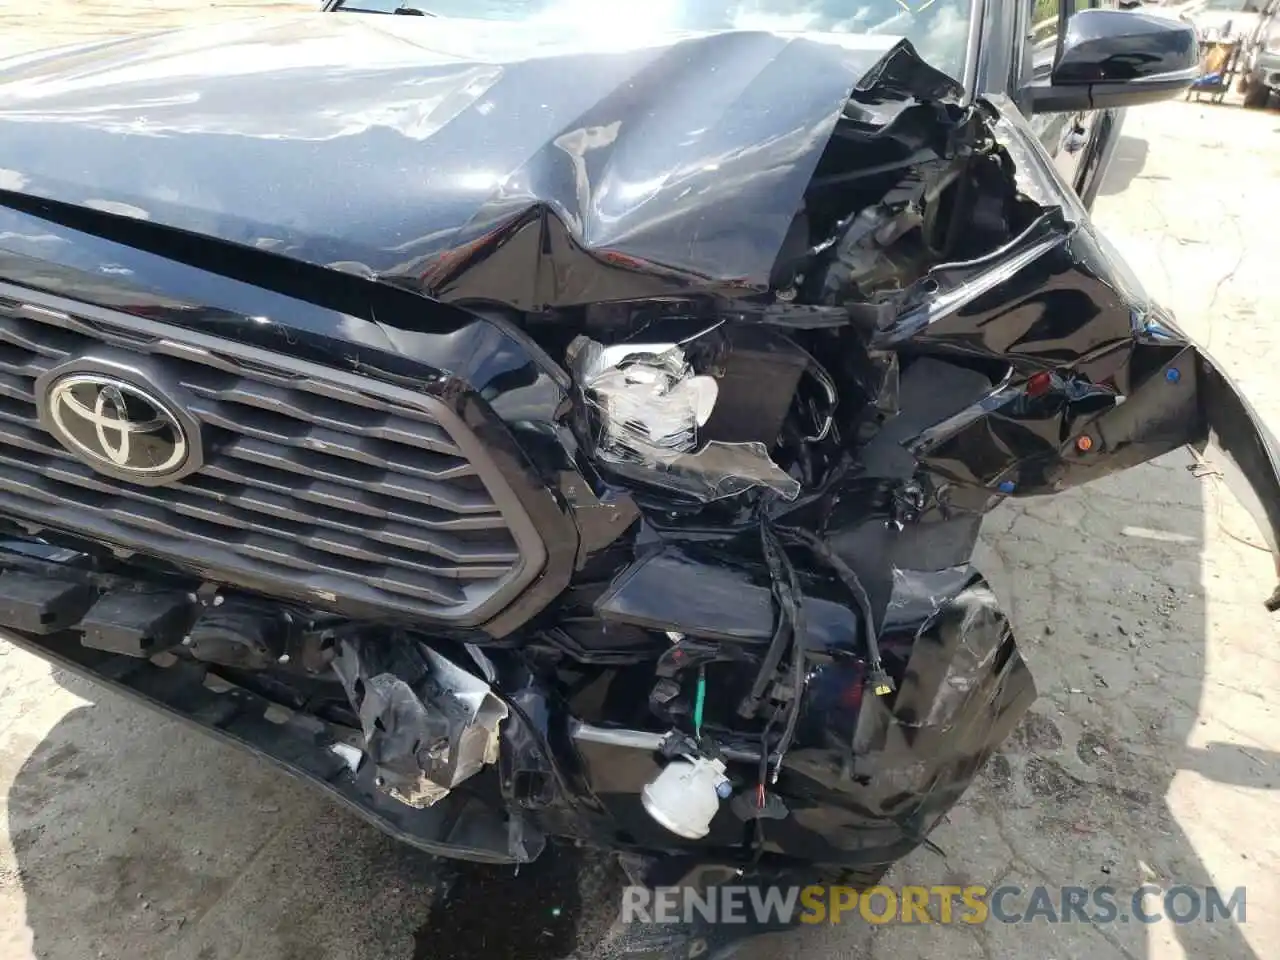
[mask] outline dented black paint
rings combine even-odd
[[[1008,101],[996,96],[969,106],[908,48],[864,40],[844,46],[748,33],[688,39],[639,51],[514,60],[478,94],[453,103],[462,126],[392,132],[373,123],[340,143],[315,125],[333,98],[347,111],[377,107],[422,78],[461,98],[466,65],[381,36],[337,53],[320,40],[358,36],[356,29],[326,23],[264,36],[269,45],[302,40],[294,65],[248,75],[220,67],[133,81],[129,69],[189,50],[185,38],[127,42],[71,61],[38,59],[0,72],[0,168],[20,173],[0,191],[0,297],[68,311],[85,304],[282,352],[447,399],[492,452],[535,523],[548,555],[538,580],[490,622],[449,632],[318,602],[324,626],[390,644],[423,642],[493,673],[492,686],[510,709],[492,778],[478,779],[477,801],[447,800],[448,817],[397,811],[359,775],[299,761],[308,747],[256,732],[255,748],[325,785],[407,841],[452,857],[518,862],[536,855],[547,836],[570,836],[644,856],[651,876],[709,862],[774,871],[811,863],[869,880],[924,839],[1036,696],[1006,619],[970,559],[982,515],[1005,496],[1055,492],[1213,438],[1239,466],[1273,544],[1280,526],[1280,459],[1274,439],[1233,385],[1145,294],[1096,231]],[[809,348],[845,389],[837,431],[788,465],[802,486],[794,502],[753,493],[704,504],[593,459],[580,390],[561,364],[569,333],[608,328],[637,301],[655,297],[683,319],[782,329]],[[991,203],[970,225],[987,233],[978,256],[934,263],[895,292],[846,304],[831,297],[848,284],[807,281],[823,255],[791,236],[813,184],[850,173],[832,168],[833,135],[876,157],[909,171],[923,149],[942,162],[994,136],[1002,145],[974,181]],[[705,733],[725,757],[736,796],[752,799],[776,764],[777,819],[726,802],[703,841],[684,841],[648,818],[638,797],[660,766],[656,743],[668,728],[690,732],[699,673],[708,678]],[[191,712],[182,687],[152,678],[153,667],[25,634],[23,645],[180,713]],[[740,703],[766,662],[802,689],[785,743]],[[197,585],[205,571],[177,566],[163,572],[105,555],[75,574],[103,589],[146,581]],[[564,131],[597,132],[613,124],[622,132],[572,176]],[[489,159],[511,189],[463,189],[461,176]],[[262,696],[282,696],[291,678],[229,673]],[[148,93],[175,85],[199,96],[143,110]],[[778,543],[795,579],[779,576],[763,543]],[[676,150],[654,130],[702,128]],[[895,690],[875,693],[873,648]],[[784,626],[800,638],[784,659],[774,644]],[[617,199],[639,184],[661,182],[628,206]],[[267,90],[275,100],[256,113],[243,106]],[[253,581],[213,586],[253,592]]]
[[[517,22],[487,24],[483,33],[463,21],[311,16],[266,25],[122,40],[95,48],[91,68],[71,71],[63,59],[22,62],[0,74],[0,128],[6,147],[0,164],[26,193],[122,213],[308,262],[386,279],[442,299],[498,302],[522,309],[661,295],[686,289],[762,289],[809,179],[856,80],[894,45],[891,37],[844,36],[823,42],[747,31],[643,41],[602,50],[599,39]],[[953,82],[929,74],[934,86],[955,93]]]

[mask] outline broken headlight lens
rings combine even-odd
[[[582,335],[569,344],[566,359],[589,415],[593,458],[624,476],[709,503],[761,486],[789,500],[798,496],[800,484],[771,460],[764,443],[700,442],[698,432],[714,411],[719,392],[716,378],[694,371],[682,346],[673,343],[603,345]]]

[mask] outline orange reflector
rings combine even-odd
[[[1091,450],[1093,446],[1093,442],[1092,438],[1086,435],[1083,435],[1078,438],[1076,442],[1077,449],[1081,452],[1087,452]]]

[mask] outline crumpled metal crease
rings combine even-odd
[[[454,664],[433,649],[409,643],[393,644],[385,637],[343,639],[333,666],[361,720],[367,754],[389,792],[403,803],[420,808],[432,806],[450,793],[451,789],[499,759],[499,729],[509,710],[484,681]]]
[[[126,204],[154,222],[321,265],[337,264],[449,300],[475,298],[527,309],[690,290],[761,291],[814,170],[858,78],[878,65],[880,83],[931,75],[917,56],[906,70],[901,47],[889,36],[787,36],[761,31],[617,39],[606,46],[589,33],[494,21],[479,33],[468,20],[402,18],[372,30],[359,17],[310,16],[102,45],[70,79],[63,64],[36,59],[8,64],[0,83],[0,165],[22,179],[26,193],[76,204],[89,200]],[[317,168],[345,171],[349,189],[332,190]]]

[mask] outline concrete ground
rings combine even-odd
[[[820,928],[751,950],[753,956],[965,960],[1262,958],[1280,955],[1280,831],[1280,722],[1280,628],[1260,605],[1275,576],[1249,519],[1206,466],[1180,454],[1076,493],[1002,510],[989,519],[984,546],[986,564],[1009,604],[1043,694],[1031,716],[934,838],[943,853],[919,852],[895,869],[893,881],[1137,886],[1142,883],[1247,886],[1247,922],[1206,924]],[[257,763],[0,645],[0,956],[9,960],[107,957],[134,960],[248,960],[517,957],[532,960],[564,956],[585,916],[614,908],[576,890],[572,864],[544,883],[535,869],[513,882],[471,874],[473,897],[433,911],[442,887],[440,865],[403,847]],[[1278,300],[1270,242],[1280,214],[1280,114],[1173,102],[1130,111],[1119,156],[1095,217],[1144,280],[1232,373],[1265,417],[1280,424]],[[16,49],[244,13],[250,0],[207,4],[188,0],[0,0],[0,47]]]

